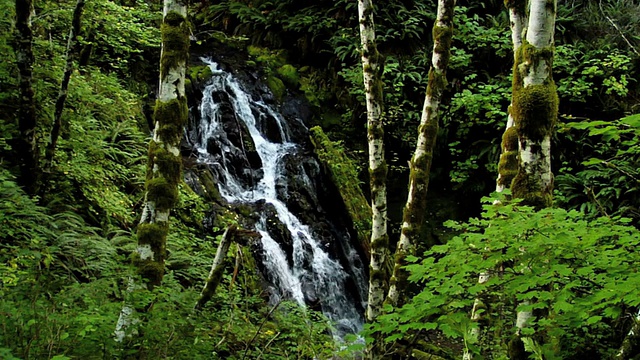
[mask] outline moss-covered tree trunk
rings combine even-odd
[[[185,75],[189,51],[189,32],[187,18],[187,4],[179,0],[164,0],[163,13],[163,21],[161,26],[162,40],[162,49],[160,63],[160,76],[158,97],[154,112],[154,128],[153,137],[149,145],[144,201],[141,219],[137,231],[138,244],[133,256],[138,273],[146,283],[141,285],[129,284],[130,291],[143,287],[151,288],[160,285],[165,271],[166,243],[169,226],[169,214],[178,199],[178,185],[182,178],[182,165],[179,146],[188,117],[188,110],[185,92]],[[127,334],[127,328],[132,324],[133,309],[125,303],[116,327],[116,340],[122,341]]]
[[[524,204],[540,208],[552,206],[553,176],[551,172],[551,154],[550,147],[551,137],[558,112],[558,97],[552,74],[554,47],[554,35],[557,0],[530,0],[529,15],[526,36],[516,54],[513,75],[513,91],[511,112],[518,138],[518,171],[511,184],[512,197],[523,199]],[[527,355],[522,351],[523,347],[520,339],[516,336],[510,344],[511,359],[525,359]],[[533,313],[519,310],[516,321],[517,335],[529,323]]]
[[[185,94],[185,75],[189,44],[189,35],[186,4],[175,0],[164,0],[162,32],[162,45],[159,92],[154,112],[154,134],[149,146],[145,199],[141,218],[137,233],[138,241],[134,262],[143,278],[152,286],[160,285],[164,272],[164,261],[166,253],[166,241],[169,225],[169,214],[178,199],[178,185],[182,177],[182,166],[179,146],[188,117],[187,100]]]
[[[455,0],[439,0],[438,4],[436,21],[432,30],[434,45],[432,55],[432,65],[428,75],[428,84],[420,124],[418,128],[418,137],[415,151],[410,163],[410,170],[409,191],[403,214],[403,221],[400,238],[397,245],[395,256],[395,262],[387,300],[391,305],[399,305],[400,295],[406,284],[407,274],[403,267],[406,263],[406,256],[412,253],[415,245],[418,241],[425,218],[427,207],[426,199],[428,188],[430,172],[438,129],[438,109],[446,83],[446,70],[449,62],[452,37]]]
[[[372,224],[370,252],[370,274],[368,304],[366,312],[366,319],[370,322],[374,320],[381,311],[384,299],[388,286],[388,276],[387,265],[389,253],[388,247],[386,181],[387,167],[384,154],[384,135],[383,124],[381,116],[383,105],[382,80],[382,59],[376,47],[373,14],[374,8],[371,0],[358,0],[360,30],[362,50],[362,60],[364,83],[366,95],[369,165],[372,211]]]
[[[222,278],[224,267],[224,261],[228,252],[236,231],[237,229],[234,224],[226,229],[221,239],[217,249],[211,269],[200,296],[195,306],[196,309],[202,309],[215,293],[216,290]]]
[[[68,92],[68,88],[73,70],[74,61],[76,57],[77,49],[77,38],[80,31],[82,14],[85,3],[85,0],[78,0],[74,9],[71,28],[69,33],[65,55],[66,61],[62,80],[55,106],[54,115],[54,119],[49,141],[46,148],[43,169],[46,174],[50,173],[57,144],[59,137],[62,124],[62,115]]]
[[[518,137],[511,111],[512,105],[510,103],[506,127],[502,137],[501,146],[501,154],[498,166],[498,174],[496,182],[496,192],[501,192],[510,187],[512,181],[518,170]],[[509,14],[514,60],[514,64],[518,50],[522,44],[522,38],[525,27],[527,23],[527,0],[508,0],[504,2]],[[485,305],[480,298],[476,298],[474,302],[471,314],[471,320],[478,323],[481,319],[481,310],[484,309]],[[478,284],[486,283],[491,277],[491,269],[480,274],[478,278]],[[479,326],[472,329],[472,338],[478,339],[480,332]],[[472,354],[465,348],[463,360],[472,359]]]
[[[37,124],[35,100],[32,79],[34,57],[32,48],[33,36],[31,25],[31,20],[34,9],[32,0],[16,0],[16,30],[13,45],[16,56],[16,60],[19,72],[18,76],[19,88],[18,123],[20,135],[15,144],[14,148],[17,154],[20,168],[20,182],[28,193],[33,195],[38,192],[40,170],[39,165],[39,152],[36,139],[36,128]]]
[[[496,192],[500,192],[509,187],[518,170],[518,139],[517,132],[514,126],[514,119],[511,110],[513,104],[510,103],[507,122],[501,144],[501,154],[498,169],[498,175],[496,183]],[[516,60],[516,55],[522,43],[523,32],[527,23],[527,16],[526,12],[527,0],[507,0],[505,2],[509,15],[512,41],[514,58],[514,63]]]

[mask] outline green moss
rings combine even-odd
[[[518,149],[518,135],[515,125],[505,130],[502,139],[501,147],[503,152],[513,151]]]
[[[299,75],[297,69],[293,66],[289,64],[285,64],[277,69],[277,72],[282,80],[288,85],[294,87],[299,87]]]
[[[499,181],[499,185],[506,186],[504,187],[510,186],[514,178],[518,172],[518,150],[510,151],[503,152],[500,158],[498,166],[498,172],[500,175]]]
[[[185,17],[183,16],[179,13],[174,11],[169,11],[165,17],[164,16],[163,22],[171,26],[179,26],[186,21]]]
[[[177,203],[178,197],[178,190],[176,184],[171,184],[163,177],[157,177],[147,181],[146,186],[148,200],[154,202],[157,210],[163,211],[170,210]]]
[[[168,226],[163,223],[143,223],[138,226],[137,230],[138,244],[142,245],[149,244],[154,252],[154,253],[159,250],[163,250],[165,242],[166,237],[168,232]]]
[[[378,281],[382,283],[387,283],[388,279],[388,274],[389,276],[388,270],[385,266],[381,269],[375,270],[371,267],[369,268],[370,274],[370,281]]]
[[[194,66],[190,67],[188,73],[190,78],[195,81],[202,83],[207,82],[213,75],[213,73],[210,67],[205,65],[202,65],[198,66]]]
[[[434,25],[432,32],[433,40],[435,45],[434,52],[440,54],[440,59],[437,67],[441,69],[445,69],[449,63],[450,55],[451,41],[452,43],[453,28],[450,26],[445,26],[445,27]]]
[[[143,245],[149,245],[154,256],[153,260],[149,259],[142,260],[139,253],[134,253],[132,260],[137,269],[138,274],[148,281],[151,286],[160,285],[164,272],[164,260],[166,256],[166,239],[168,231],[168,224],[144,223],[139,225],[137,230],[138,244]]]
[[[277,77],[273,76],[268,76],[267,81],[267,85],[270,89],[274,95],[277,100],[280,101],[283,99],[286,89],[284,84],[282,80]]]
[[[323,167],[327,170],[332,181],[335,185],[350,217],[357,235],[358,240],[368,257],[370,244],[372,212],[370,206],[359,185],[358,172],[353,161],[347,157],[343,150],[340,146],[329,139],[321,128],[316,126],[310,129],[310,135],[314,148],[315,153]]]
[[[514,64],[513,79],[513,88],[514,92],[523,86],[523,78],[529,71],[531,65],[538,64],[541,60],[547,63],[548,68],[552,68],[553,58],[555,50],[553,46],[541,48],[538,48],[530,44],[524,39],[522,45],[517,50]],[[547,82],[553,82],[550,77]]]
[[[257,62],[262,63],[271,69],[278,68],[286,64],[286,54],[284,50],[270,50],[266,48],[251,45],[246,48],[248,52]]]
[[[165,16],[161,27],[162,39],[162,50],[160,69],[161,77],[164,78],[170,69],[185,65],[189,56],[189,33],[188,24],[183,16],[176,12],[172,11]]]
[[[182,160],[180,156],[176,156],[170,153],[165,149],[159,146],[153,139],[149,146],[149,155],[150,163],[158,166],[158,174],[164,177],[170,183],[177,185],[182,178]]]
[[[165,102],[157,100],[154,112],[154,118],[159,127],[155,130],[162,142],[168,143],[174,145],[178,145],[182,136],[184,127],[188,119],[188,111],[187,102],[185,97],[182,97]]]
[[[378,167],[374,169],[369,169],[370,178],[372,183],[372,187],[380,187],[385,185],[387,177],[387,172],[388,168],[386,162],[387,161],[382,160]]]
[[[515,126],[518,134],[534,141],[540,141],[545,137],[551,134],[558,114],[558,97],[555,86],[552,82],[548,84],[526,86],[514,91],[513,100],[512,112],[515,122]]]
[[[137,265],[137,273],[144,279],[146,279],[151,287],[160,285],[161,284],[165,269],[164,262],[150,261],[139,261]]]
[[[542,188],[541,184],[536,180],[533,179],[528,175],[521,171],[520,170],[514,178],[511,185],[511,189],[513,197],[523,199],[523,203],[537,208],[544,208],[552,206],[553,200],[551,188]]]

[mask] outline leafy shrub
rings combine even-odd
[[[385,334],[387,343],[402,341],[418,342],[428,334],[440,333],[462,346],[475,353],[497,358],[506,358],[506,344],[515,332],[513,325],[516,311],[534,311],[534,320],[521,332],[527,337],[545,340],[536,347],[547,359],[595,358],[606,358],[616,350],[640,301],[640,276],[633,270],[640,259],[635,249],[640,239],[640,231],[628,225],[629,219],[599,218],[588,220],[579,212],[560,209],[546,209],[539,211],[513,202],[501,205],[485,204],[482,219],[470,219],[468,223],[448,223],[461,234],[444,245],[435,246],[420,259],[414,258],[415,264],[407,266],[411,273],[410,281],[420,284],[422,291],[403,307],[380,317],[369,331]],[[476,298],[482,301],[480,333],[476,332],[479,323],[470,320],[470,312]],[[490,273],[489,281],[478,284],[479,273]]]

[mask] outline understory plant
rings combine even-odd
[[[501,205],[492,205],[492,199],[486,198],[482,218],[471,219],[465,223],[446,223],[460,234],[444,245],[435,246],[406,268],[411,272],[410,280],[422,289],[409,303],[398,309],[391,309],[368,329],[369,334],[378,332],[383,334],[391,351],[397,343],[427,344],[430,339],[446,337],[451,345],[442,350],[452,354],[464,347],[474,354],[494,359],[507,359],[507,342],[515,331],[513,320],[517,311],[533,311],[534,320],[523,329],[527,350],[544,359],[607,358],[615,353],[630,327],[640,300],[640,277],[634,267],[640,259],[636,249],[640,239],[640,232],[629,224],[629,219],[618,217],[600,217],[588,219],[580,211],[549,208],[538,211],[514,201],[501,200]],[[482,301],[481,311],[482,326],[471,320],[469,314],[476,298]],[[491,273],[488,281],[481,284],[477,281],[479,273]]]

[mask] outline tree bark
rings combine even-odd
[[[223,267],[224,261],[234,237],[236,230],[236,226],[232,225],[227,228],[224,233],[218,246],[214,260],[208,277],[203,288],[201,295],[196,304],[195,309],[202,309],[215,293],[222,277],[224,266]]]
[[[162,31],[162,49],[160,63],[159,91],[153,116],[155,124],[153,138],[149,145],[149,150],[145,188],[145,196],[142,215],[137,231],[138,244],[134,254],[133,262],[145,283],[141,285],[134,284],[129,286],[130,292],[140,288],[152,288],[161,284],[165,269],[166,243],[169,226],[169,214],[178,199],[178,185],[182,178],[182,163],[179,146],[188,117],[187,99],[185,93],[185,75],[187,62],[189,55],[189,31],[187,19],[187,4],[179,0],[164,0]],[[133,310],[125,301],[115,332],[116,341],[121,342],[127,334],[127,329],[134,323]]]
[[[558,0],[531,0],[526,37],[516,53],[513,75],[513,92],[510,112],[513,118],[518,140],[518,170],[511,184],[512,197],[523,199],[523,204],[541,208],[552,206],[553,176],[551,172],[551,163],[550,141],[558,111],[558,97],[555,84],[552,77],[555,21]],[[515,351],[522,349],[521,330],[528,325],[532,316],[531,312],[519,311],[517,315],[516,328],[516,335],[510,343],[510,349],[513,354],[519,353],[518,358],[525,359],[527,355],[521,351]]]
[[[632,326],[627,335],[623,341],[621,346],[618,352],[615,357],[616,360],[622,360],[629,359],[633,356],[638,354],[638,351],[640,347],[640,310],[634,318]]]
[[[438,129],[438,109],[446,83],[446,70],[449,62],[452,37],[455,0],[439,0],[438,4],[436,21],[432,30],[434,45],[432,55],[432,65],[429,71],[427,90],[420,123],[416,148],[410,164],[409,194],[404,208],[401,235],[396,248],[394,269],[391,279],[387,302],[395,306],[400,305],[400,292],[406,287],[407,273],[403,268],[406,264],[406,256],[413,253],[415,245],[419,239],[427,208],[427,194],[431,167]]]
[[[40,182],[39,151],[36,139],[36,128],[37,124],[35,99],[32,80],[34,57],[32,48],[33,36],[31,25],[31,20],[34,9],[32,0],[16,0],[16,31],[13,46],[19,71],[19,87],[18,122],[20,134],[15,144],[16,151],[20,168],[20,183],[24,186],[27,193],[33,195],[38,192]]]
[[[366,318],[368,322],[373,321],[381,311],[384,299],[388,286],[388,274],[387,265],[389,254],[388,245],[386,184],[387,166],[385,160],[383,139],[384,135],[383,124],[381,116],[383,104],[382,78],[382,59],[376,47],[373,14],[374,8],[371,0],[358,0],[360,30],[362,50],[362,60],[364,83],[366,95],[370,183],[371,188],[372,218],[370,273],[368,304],[366,312]]]
[[[512,102],[509,106],[507,124],[502,138],[501,147],[501,154],[498,167],[498,175],[496,183],[496,192],[501,192],[505,189],[510,187],[513,179],[517,173],[518,167],[518,139],[516,130],[514,126],[514,119],[511,111],[513,104]],[[522,44],[522,40],[523,32],[528,21],[526,11],[526,0],[510,0],[505,2],[509,14],[512,42],[513,47],[514,63],[515,63],[518,50]]]
[[[513,105],[512,102],[509,106],[507,122],[502,138],[501,147],[501,153],[498,168],[498,174],[496,182],[496,192],[500,193],[509,188],[513,179],[517,173],[518,169],[518,139],[513,117],[511,111]],[[527,23],[526,5],[526,0],[510,0],[505,2],[509,15],[513,50],[514,62],[515,63],[518,50],[522,44],[522,40],[523,32]],[[476,298],[474,302],[471,314],[471,320],[478,323],[481,319],[480,310],[485,307],[480,298]],[[488,281],[491,276],[490,270],[479,274],[478,284],[482,284]],[[472,338],[478,338],[480,333],[479,326],[472,330]],[[471,360],[472,354],[465,350],[463,360]],[[498,200],[493,204],[499,204]]]
[[[54,119],[49,141],[46,148],[43,169],[45,174],[50,173],[60,133],[62,122],[62,115],[68,93],[68,87],[73,70],[76,51],[77,37],[80,31],[82,14],[85,3],[85,0],[78,0],[74,9],[71,28],[69,33],[65,56],[66,60],[65,67],[61,84],[55,106],[54,115]]]

